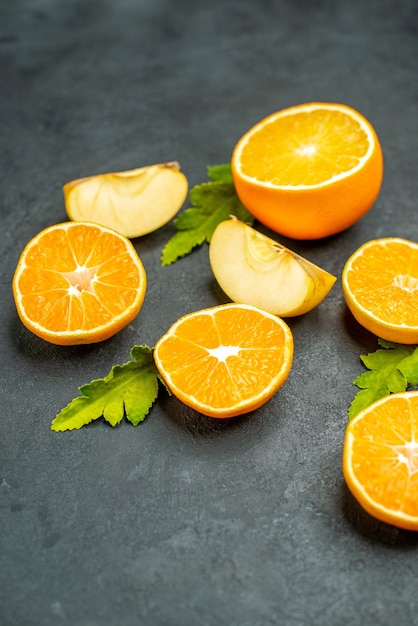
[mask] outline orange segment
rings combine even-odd
[[[277,112],[263,119],[246,133],[238,142],[233,152],[231,164],[236,190],[242,202],[257,219],[276,232],[297,239],[315,239],[328,236],[344,230],[356,222],[371,208],[377,197],[381,187],[383,175],[383,160],[381,147],[375,131],[369,122],[359,113],[347,105],[328,103],[309,103],[291,107]]]
[[[24,325],[35,334],[51,343],[66,345],[97,342],[109,338],[128,324],[138,313],[144,300],[146,288],[146,277],[143,265],[131,243],[123,236],[98,224],[70,222],[55,225],[43,230],[29,242],[21,254],[13,280],[13,291],[18,314]]]
[[[357,321],[368,330],[378,336],[389,341],[411,344],[418,343],[418,244],[401,238],[382,238],[365,243],[349,257],[343,269],[342,280],[343,293],[348,307]]]
[[[155,362],[167,386],[176,397],[200,413],[217,418],[231,417],[254,410],[266,402],[282,385],[290,372],[293,355],[293,339],[290,329],[282,319],[248,305],[227,304],[191,313],[179,319],[156,344],[154,351]]]
[[[347,486],[366,511],[381,521],[410,530],[418,530],[418,391],[410,391],[403,393],[389,395],[376,402],[357,415],[348,425],[344,442],[343,461],[343,471]]]

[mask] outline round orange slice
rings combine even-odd
[[[146,274],[142,263],[130,241],[125,237],[103,226],[85,222],[69,222],[54,225],[43,230],[26,245],[19,259],[13,279],[13,293],[18,314],[23,324],[36,335],[54,344],[67,345],[93,343],[107,339],[119,331],[132,321],[142,306],[146,289]]]
[[[343,454],[343,473],[348,487],[356,499],[369,514],[382,521],[408,530],[418,530],[418,390],[386,396],[359,413],[349,424],[346,431]]]
[[[238,142],[233,152],[231,164],[235,188],[243,204],[259,221],[278,233],[296,239],[317,239],[332,235],[349,227],[366,214],[375,202],[381,187],[383,175],[383,159],[381,147],[376,132],[368,120],[356,110],[344,104],[314,102],[294,106],[274,113],[263,119],[250,129]]]
[[[293,357],[293,338],[290,329],[282,319],[250,305],[236,304],[225,304],[187,314],[179,319],[155,345],[154,356],[157,367],[168,388],[179,400],[202,414],[216,418],[228,418],[252,411],[264,404],[284,383],[290,371]]]
[[[357,321],[368,330],[378,336],[389,341],[408,344],[418,343],[418,244],[401,238],[383,238],[367,242],[358,248],[350,257],[345,264],[342,275],[342,286],[345,299],[348,307]]]

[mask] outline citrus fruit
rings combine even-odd
[[[370,122],[354,109],[342,104],[314,102],[295,106],[276,112],[261,120],[240,139],[234,149],[231,162],[234,183],[239,198],[249,211],[262,223],[277,232],[295,239],[317,239],[332,235],[347,228],[356,222],[371,208],[377,197],[381,187],[383,175],[383,157],[378,137]]]
[[[130,238],[138,237],[154,231],[170,221],[183,205],[188,191],[188,182],[177,162],[169,162],[125,171],[94,175],[69,182],[63,188],[66,211],[71,220],[95,222],[113,229]]]
[[[418,391],[408,391],[383,397],[359,413],[348,425],[345,436],[343,454],[343,473],[348,487],[354,496],[366,511],[377,519],[404,529],[418,530]]]
[[[252,411],[265,403],[282,385],[290,372],[293,355],[293,336],[287,324],[280,318],[248,305],[224,304],[187,314],[174,323],[155,345],[154,356],[157,367],[168,388],[179,400],[202,414],[216,418],[228,418]]]
[[[146,275],[143,265],[130,241],[123,236],[100,225],[83,222],[67,222],[48,227],[35,236],[25,247],[19,259],[13,279],[13,292],[18,314],[24,325],[36,335],[52,343],[63,345],[94,343],[109,338],[132,321],[142,306],[146,289]]]
[[[342,287],[346,303],[356,320],[369,331],[386,340],[400,343],[411,344],[418,343],[418,244],[401,238],[382,238],[367,242],[358,248],[347,260],[342,273]]]
[[[211,268],[218,283],[225,293],[232,301],[252,305],[282,317],[301,315],[313,309],[324,299],[336,280],[336,277],[237,219],[234,218],[221,222],[216,228],[210,241],[209,254]]]

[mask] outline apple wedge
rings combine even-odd
[[[65,184],[63,188],[66,210],[70,220],[94,222],[113,229],[129,238],[134,238],[153,232],[171,220],[181,208],[186,198],[188,190],[188,182],[177,161],[137,168],[127,171],[100,174],[74,180]]]
[[[226,295],[234,302],[252,305],[281,317],[287,317],[301,315],[313,309],[324,299],[336,281],[336,277],[235,218],[219,223],[212,236],[209,248],[209,260],[214,275],[219,285]]]

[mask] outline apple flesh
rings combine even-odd
[[[75,180],[65,184],[63,188],[66,210],[70,220],[94,222],[113,229],[129,238],[135,238],[152,232],[163,226],[175,216],[182,206],[186,198],[188,190],[188,182],[177,161],[147,166],[127,171],[100,174]]]
[[[234,302],[249,304],[281,317],[287,317],[301,315],[313,309],[324,299],[336,281],[336,277],[237,219],[233,218],[222,222],[217,226],[210,241],[209,252],[210,265],[217,282],[226,295]]]

